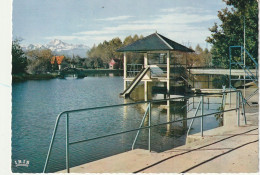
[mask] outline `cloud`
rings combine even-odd
[[[68,41],[82,38],[80,36],[66,35],[58,35],[56,36],[51,36],[43,38],[46,39],[50,40],[57,39]]]
[[[129,23],[131,24],[126,24],[120,25],[113,27],[109,27],[103,28],[106,30],[113,31],[113,33],[116,33],[120,31],[137,31],[141,30],[154,29],[154,30],[156,29],[156,25],[154,24],[149,24],[151,23],[145,24],[133,24]]]
[[[200,43],[205,43],[206,37],[210,35],[208,28],[207,23],[213,23],[217,18],[217,16],[213,15],[206,9],[201,9],[192,7],[188,7],[182,8],[176,7],[178,8],[159,9],[156,15],[151,15],[146,17],[142,19],[132,16],[124,16],[112,17],[96,20],[103,21],[108,21],[98,30],[90,30],[73,33],[72,36],[55,36],[55,38],[66,40],[82,40],[95,43],[97,44],[105,40],[109,40],[115,37],[119,37],[122,39],[128,35],[137,34],[147,35],[157,31],[174,40],[180,43],[186,42],[188,41],[195,44]],[[113,22],[117,20],[121,20],[119,24]]]
[[[99,30],[85,31],[81,32],[73,33],[73,35],[99,35],[110,34],[114,32],[107,30],[105,30],[101,29],[103,30]]]
[[[116,17],[112,17],[100,19],[96,19],[96,20],[101,21],[111,21],[124,20],[134,17],[132,16],[118,16]]]
[[[189,14],[167,14],[163,15],[157,15],[159,16],[155,19],[151,21],[152,23],[165,24],[181,24],[196,23],[200,23],[205,21],[209,21],[213,19],[216,19],[216,16],[212,15],[207,15]]]
[[[187,13],[185,14],[194,13],[210,13],[211,11],[207,9],[200,8],[194,7],[175,7],[177,8],[172,8],[160,9],[160,12],[167,13]]]

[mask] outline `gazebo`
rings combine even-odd
[[[168,98],[170,94],[171,81],[175,79],[174,72],[176,68],[176,63],[174,63],[174,59],[180,59],[184,60],[183,56],[175,53],[181,53],[194,52],[193,50],[186,47],[176,42],[171,40],[156,32],[155,33],[134,42],[126,46],[119,48],[116,52],[124,52],[124,92],[120,94],[125,97],[129,96],[134,89],[140,81],[144,81],[144,91],[146,95],[147,93],[147,83],[153,81],[166,82],[167,86],[167,92]],[[132,65],[134,64],[128,65],[127,62],[127,52],[131,52],[142,53],[144,54],[144,65]],[[152,54],[157,54],[157,58],[156,56],[155,60]],[[130,76],[129,72],[134,74],[134,76]],[[132,82],[128,85],[127,87],[127,82]],[[147,94],[146,96],[145,100],[147,100]]]

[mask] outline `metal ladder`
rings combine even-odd
[[[230,88],[235,89],[237,89],[232,86],[232,81],[243,80],[245,80],[253,82],[257,87],[257,89],[246,98],[244,96],[243,101],[244,105],[246,103],[249,105],[247,101],[252,97],[259,91],[258,84],[258,64],[257,62],[247,50],[242,46],[230,46],[229,49],[229,54],[230,64],[229,68],[230,68],[229,82]],[[232,65],[234,65],[241,69],[245,72],[245,76],[244,79],[233,79],[232,76]],[[247,56],[249,57],[251,62],[252,62],[255,69],[255,74],[251,71],[249,66],[245,65],[243,61],[243,56]],[[233,60],[232,57],[232,49],[240,49],[240,60],[238,61]],[[242,54],[245,53],[246,55]]]

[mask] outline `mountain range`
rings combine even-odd
[[[58,39],[54,39],[54,40],[49,42],[49,43],[44,45],[40,44],[29,44],[28,46],[24,46],[22,47],[24,51],[32,50],[37,49],[49,49],[53,51],[55,53],[53,54],[62,55],[73,57],[73,55],[75,56],[86,57],[86,53],[90,48],[87,46],[82,44],[78,44],[74,45],[75,44],[69,44],[62,41]]]

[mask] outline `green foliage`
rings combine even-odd
[[[116,50],[123,46],[127,45],[139,39],[143,38],[143,36],[134,35],[133,37],[131,36],[126,37],[124,41],[123,42],[117,37],[109,41],[105,41],[102,43],[98,44],[98,46],[94,45],[88,52],[87,54],[88,58],[86,59],[84,63],[85,67],[90,68],[108,68],[108,65],[111,60],[112,59],[116,59],[123,60],[123,53],[116,52]],[[140,58],[143,58],[143,55],[135,53],[127,53],[128,61],[131,62],[140,63]],[[120,61],[120,64],[123,64],[123,61]],[[122,65],[117,66],[122,68]]]
[[[85,68],[86,67],[84,63],[86,58],[81,58],[81,57],[77,55],[75,57],[74,54],[72,58],[68,57],[70,56],[65,56],[65,57],[62,62],[61,65],[62,68],[69,67],[81,68]]]
[[[84,63],[85,67],[88,68],[92,69],[99,68],[103,67],[107,68],[107,66],[104,66],[103,63],[102,59],[100,58],[95,58],[97,57],[94,58],[86,59]]]
[[[203,50],[200,46],[199,44],[198,44],[195,49],[195,53],[187,53],[187,65],[190,67],[206,67],[211,66],[211,57],[212,57],[210,52],[209,52],[207,48],[206,48]]]
[[[222,23],[223,24],[217,25],[215,22],[214,26],[209,29],[212,33],[211,36],[206,39],[207,42],[213,44],[213,46],[211,50],[212,56],[213,65],[224,68],[229,68],[229,46],[239,45],[243,46],[243,30],[244,18],[245,16],[246,36],[246,48],[253,57],[257,60],[258,52],[258,2],[255,0],[222,0],[231,8],[225,8],[218,12],[218,16]]]
[[[28,63],[27,62],[27,58],[20,45],[20,40],[16,39],[17,40],[12,41],[12,74],[17,74],[24,73],[26,72],[26,68]]]
[[[28,80],[45,80],[55,78],[59,77],[58,76],[58,74],[24,74],[20,75],[21,74],[17,75],[13,75],[12,77],[12,81],[15,82],[23,81]]]
[[[139,64],[143,64],[143,54],[130,52],[126,54],[128,63]],[[130,36],[128,36],[124,39],[123,46],[129,45],[130,44],[138,40],[143,38],[143,37],[141,34],[139,38],[138,35],[134,35],[133,38],[130,34]]]
[[[46,49],[40,50],[42,49],[37,49],[35,50],[31,50],[27,52],[26,53],[26,54],[30,61],[28,67],[28,73],[35,74],[43,74],[49,72],[51,72],[54,68],[58,68],[54,65],[51,65],[51,61],[50,63],[51,58],[53,55],[51,50],[50,49]]]
[[[223,76],[219,76],[213,79],[212,82],[213,86],[216,88],[220,88],[221,90],[222,86],[226,85],[224,86],[228,87],[229,85],[229,80],[228,82],[229,79],[227,75],[221,75]]]

